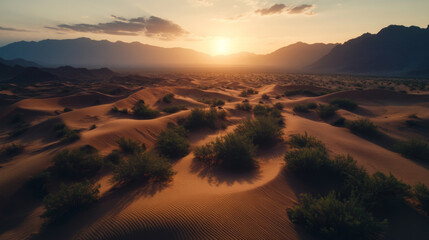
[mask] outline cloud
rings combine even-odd
[[[47,27],[45,28],[63,31],[88,32],[93,33],[117,35],[125,35],[136,36],[142,34],[151,37],[167,40],[171,40],[188,34],[183,28],[171,21],[160,18],[155,16],[134,18],[128,19],[112,15],[111,16],[115,21],[105,23],[91,24],[74,24],[70,25],[66,24],[60,24],[55,27]]]
[[[313,5],[307,4],[304,4],[300,5],[293,7],[289,9],[288,8],[288,13],[291,14],[299,14],[304,13],[308,10],[312,9],[313,7]]]
[[[0,26],[0,31],[7,31],[22,32],[29,32],[26,30],[22,29],[18,29],[14,28],[4,27]]]
[[[314,7],[314,5],[310,4],[303,4],[296,6],[287,6],[284,4],[275,4],[268,8],[266,8],[258,9],[253,12],[262,16],[278,14],[284,13],[291,14],[312,14],[314,13],[308,11]]]
[[[286,5],[284,4],[274,4],[274,5],[268,8],[259,9],[255,10],[255,13],[262,15],[262,16],[265,15],[280,14],[286,7]]]

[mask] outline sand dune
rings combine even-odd
[[[244,174],[231,174],[208,170],[194,161],[192,153],[174,162],[174,169],[177,173],[172,182],[164,185],[135,185],[117,190],[110,180],[110,173],[101,173],[96,179],[101,185],[101,200],[89,209],[74,216],[64,223],[37,236],[36,239],[241,239],[311,239],[310,235],[292,223],[286,213],[286,208],[293,206],[299,194],[310,188],[284,171],[284,155],[288,148],[283,141],[271,148],[259,151],[257,157],[261,164],[258,170]],[[90,144],[100,150],[105,155],[117,147],[115,140],[120,137],[136,139],[150,147],[154,145],[158,135],[168,124],[186,116],[191,110],[181,111],[170,115],[164,114],[155,119],[143,120],[136,119],[129,115],[111,113],[111,107],[130,108],[141,98],[150,106],[159,109],[172,105],[184,105],[189,108],[206,107],[199,99],[222,99],[226,101],[224,108],[228,113],[226,130],[201,129],[190,134],[191,149],[233,130],[241,120],[250,117],[250,113],[234,109],[236,103],[240,103],[244,98],[239,96],[241,88],[224,90],[217,88],[205,90],[178,85],[174,86],[155,86],[142,89],[128,96],[114,96],[90,93],[61,98],[39,99],[26,99],[13,104],[1,115],[2,120],[12,117],[18,110],[35,119],[25,134],[11,141],[26,144],[26,151],[0,166],[0,220],[7,223],[0,230],[0,239],[24,239],[39,231],[42,221],[39,217],[43,210],[40,200],[30,203],[24,201],[26,194],[22,187],[29,178],[49,167],[51,158],[58,150]],[[403,123],[409,114],[417,112],[421,119],[429,119],[428,107],[429,95],[414,95],[378,90],[336,92],[318,97],[298,96],[293,98],[283,97],[276,99],[272,97],[283,94],[286,90],[309,89],[316,91],[328,90],[317,86],[268,84],[257,89],[260,93],[247,97],[252,104],[257,104],[264,93],[270,95],[271,99],[262,101],[269,104],[280,102],[286,106],[282,111],[286,124],[284,140],[291,134],[307,132],[323,141],[333,154],[351,154],[359,164],[370,172],[380,171],[393,174],[410,185],[421,181],[429,186],[429,167],[403,157],[380,145],[355,135],[345,128],[335,127],[323,121],[314,114],[296,115],[292,109],[295,104],[307,102],[326,103],[333,98],[346,97],[357,101],[360,105],[357,111],[338,110],[338,114],[349,119],[368,117],[381,126],[382,131],[396,139],[404,139],[410,136],[421,136],[421,133],[396,128]],[[393,221],[388,233],[389,239],[400,239],[406,231],[413,231],[413,239],[422,239],[429,234],[427,229],[415,227],[428,223],[428,219],[406,209],[401,211],[401,216],[407,216],[415,224],[400,229],[396,227],[403,221],[399,217]],[[61,144],[52,131],[52,123],[63,120],[71,128],[81,130],[81,139],[73,144]],[[173,103],[169,104],[158,100],[168,93],[175,93]],[[72,106],[73,111],[54,115],[53,111]],[[242,81],[239,86],[254,87]],[[8,141],[3,131],[3,142]],[[93,123],[97,128],[88,130]]]

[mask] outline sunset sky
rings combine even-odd
[[[75,0],[71,1],[51,0],[0,0],[0,46],[16,41],[25,40],[60,39],[87,37],[92,39],[130,42],[137,41],[148,44],[165,47],[184,47],[214,55],[235,53],[244,51],[258,53],[267,53],[287,45],[300,41],[311,43],[319,42],[330,43],[340,43],[366,32],[375,33],[385,26],[392,24],[420,26],[426,28],[429,23],[429,0],[330,0],[291,1],[222,0],[158,0],[154,1],[136,0]]]

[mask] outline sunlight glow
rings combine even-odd
[[[219,37],[219,38],[214,39],[213,44],[213,54],[216,55],[225,55],[230,53],[231,49],[231,40],[228,38],[223,37]]]

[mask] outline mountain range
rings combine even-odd
[[[33,64],[54,67],[67,65],[77,67],[105,67],[120,68],[177,67],[221,65],[228,65],[269,68],[292,71],[324,73],[340,73],[409,76],[429,76],[429,27],[425,29],[413,26],[409,27],[391,25],[381,30],[376,34],[367,33],[341,44],[308,44],[300,42],[281,48],[268,54],[241,53],[223,56],[212,56],[189,49],[181,48],[165,48],[139,43],[112,42],[105,40],[99,41],[83,38],[64,40],[44,40],[37,42],[30,42],[24,41],[12,43],[0,48],[0,57],[13,62],[29,65]]]

